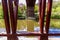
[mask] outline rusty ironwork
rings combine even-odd
[[[41,12],[42,8],[41,4],[42,6],[42,0],[39,0],[39,21],[40,23]]]
[[[43,34],[35,33],[37,34],[33,33],[30,33],[26,34],[14,34],[16,36],[45,36],[43,35],[47,36],[45,35],[50,36],[60,36],[60,34],[59,33],[55,34]],[[11,36],[12,34],[0,34],[0,36]]]
[[[7,0],[2,0],[2,4],[3,8],[4,18],[6,29],[7,34],[10,34],[10,26],[8,13],[8,7]],[[10,36],[7,36],[7,40],[10,40]]]
[[[11,24],[12,32],[13,34],[17,32],[14,30],[16,30],[15,23],[14,16],[13,5],[13,0],[8,0],[9,6],[10,16]]]
[[[41,34],[44,34],[44,22],[45,14],[46,4],[46,0],[39,0],[43,3],[39,4],[41,5],[40,8],[41,8],[40,11],[40,30]],[[40,35],[40,40],[46,40],[45,36],[46,37],[45,35],[41,36]]]
[[[12,0],[8,0],[9,6],[10,16],[11,24],[12,34],[16,34],[17,24],[17,20],[18,8],[18,0]],[[18,40],[17,36],[13,35],[11,36],[11,40]],[[15,5],[13,9],[13,1],[14,1],[14,5]]]
[[[41,7],[42,5],[41,10],[40,16],[41,14],[40,19],[40,29],[41,33],[43,33],[44,23],[45,12],[46,4],[46,0],[43,0],[42,3]]]
[[[4,15],[4,17],[6,28],[7,33],[10,34],[10,25],[9,21],[8,10],[7,4],[7,0],[2,0],[3,9]]]
[[[41,15],[42,5],[41,7],[42,3],[42,0],[39,0],[39,24],[41,20]],[[40,29],[41,30],[44,30],[42,29],[41,28],[40,26]],[[40,36],[39,39],[40,40]],[[41,32],[42,31],[40,31],[40,32]]]
[[[48,6],[47,11],[46,22],[46,26],[45,30],[46,28],[46,32],[48,35],[50,23],[50,19],[52,7],[52,0],[48,0]]]
[[[0,36],[7,36],[7,40],[18,40],[17,36],[40,36],[40,39],[39,40],[48,40],[48,36],[60,36],[60,34],[48,34],[49,31],[49,25],[50,25],[51,8],[52,9],[52,0],[48,0],[48,8],[47,8],[48,10],[47,10],[47,16],[46,16],[46,26],[45,26],[45,31],[46,31],[46,33],[44,33],[44,17],[45,17],[45,9],[46,9],[46,0],[39,0],[39,23],[40,23],[40,31],[41,33],[26,33],[26,34],[18,34],[16,33],[16,29],[17,29],[18,0],[8,0],[8,3],[7,3],[7,0],[2,0],[3,12],[4,12],[4,20],[5,20],[6,32],[7,32],[7,34],[0,34]],[[34,6],[35,6],[35,2],[36,0],[26,0],[26,3],[27,3],[27,9],[31,10],[29,14],[27,14],[28,17],[34,17]],[[10,20],[9,20],[9,15],[8,15],[8,7],[9,7],[9,12],[10,12]],[[10,29],[12,29],[12,34],[10,32],[11,32]],[[14,7],[13,7],[13,1],[14,1]],[[10,22],[11,22],[11,27],[10,27]],[[33,13],[30,15],[30,13]],[[8,6],[9,5],[9,6]],[[31,9],[30,8],[31,8]],[[29,11],[28,12],[29,12]],[[31,12],[32,11],[32,12]],[[10,21],[11,20],[11,21]],[[10,21],[10,22],[9,21]]]
[[[46,34],[50,33],[49,32],[50,20],[51,13],[52,7],[52,0],[48,0],[48,4],[47,11],[46,21],[46,25],[45,30],[46,30]],[[46,40],[48,40],[48,36],[46,36]]]

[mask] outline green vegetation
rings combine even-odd
[[[51,19],[50,26],[50,27],[55,28],[60,28],[60,18],[59,20],[57,19]],[[19,20],[17,21],[18,25],[17,23],[17,29],[21,29],[26,28],[27,22],[27,20]],[[0,19],[0,28],[5,28],[5,26],[4,19]],[[39,26],[38,22],[34,21],[33,22],[35,27],[38,27]],[[22,26],[23,26],[23,27],[22,28]]]
[[[53,3],[52,9],[52,13],[51,18],[54,19],[60,19],[60,2],[57,2]]]
[[[3,14],[2,5],[0,5],[0,19],[4,18],[3,17]]]
[[[51,18],[54,19],[60,19],[60,2],[53,2],[52,11],[52,13]],[[18,10],[18,18],[25,18],[26,16],[26,6],[24,4],[23,7],[20,7],[19,5]],[[38,9],[38,4],[35,5],[35,10],[34,10],[36,18],[38,18],[38,11],[39,7]],[[0,5],[0,19],[3,18],[3,14],[2,5]]]
[[[3,19],[0,19],[0,28],[4,28],[5,27],[5,23]]]
[[[17,20],[17,29],[21,29],[26,28],[27,24],[27,20]],[[5,28],[5,24],[4,19],[0,19],[0,28]],[[33,22],[35,27],[38,27],[39,26],[38,22],[37,22],[33,20],[31,21]]]
[[[51,19],[50,26],[50,27],[55,28],[60,28],[60,19]]]
[[[60,28],[60,2],[53,2],[52,11],[51,18],[50,27],[55,28]],[[18,10],[18,19],[17,23],[18,21],[17,27],[18,25],[18,29],[20,29],[21,27],[21,29],[26,27],[27,23],[26,25],[27,21],[26,19],[25,21],[26,15],[26,6],[24,4],[23,7],[20,7],[19,5]],[[35,7],[34,11],[35,13],[35,17],[36,19],[32,22],[34,22],[34,26],[37,27],[39,26],[38,21],[39,17],[38,12],[39,7],[38,9],[38,4],[36,4]],[[4,15],[3,14],[2,5],[0,5],[0,28],[4,28],[5,26],[4,20],[3,19]],[[25,20],[20,20],[20,19],[24,19]],[[46,16],[45,15],[45,17],[46,17]],[[23,26],[23,27],[22,28],[22,26]]]

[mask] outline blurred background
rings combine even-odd
[[[35,15],[34,19],[31,18],[30,19],[27,19],[27,17],[26,14],[27,12],[26,11],[27,11],[26,0],[19,0],[19,4],[18,4],[17,33],[26,33],[27,30],[28,32],[39,32],[40,31],[40,26],[39,26],[39,4],[38,3],[40,1],[36,0],[36,3],[35,2],[34,15]],[[52,20],[50,21],[50,29],[49,29],[49,33],[52,33],[55,34],[55,33],[60,33],[60,0],[53,0],[53,5],[52,6],[51,18],[50,19]],[[3,8],[2,8],[2,0],[0,0],[0,34],[4,33],[3,34],[6,34],[6,26],[5,26],[5,22],[4,22]],[[47,13],[47,5],[46,5],[46,10],[45,13]],[[2,39],[2,40],[5,40],[5,38],[3,38],[3,39],[0,37],[0,40]],[[44,24],[46,23],[46,19],[44,20]],[[46,1],[46,4],[48,4],[48,0]],[[21,39],[21,37],[20,37],[21,40],[23,40],[24,38],[23,36],[22,39]],[[56,37],[60,38],[60,36],[56,36]],[[50,40],[51,40],[52,37],[49,36],[50,37]],[[45,14],[45,18],[46,18],[46,14]],[[53,39],[56,40],[56,38]],[[54,35],[53,37],[55,37]],[[35,40],[35,39],[32,39]],[[60,40],[60,39],[57,39]],[[45,25],[44,25],[45,26]],[[28,38],[28,37],[27,37]],[[32,37],[31,37],[32,38]],[[7,40],[7,39],[6,39]],[[29,40],[29,39],[28,39]],[[37,39],[36,40],[37,40]]]
[[[27,29],[27,27],[30,28],[30,31],[32,31],[36,29],[37,28],[39,29],[39,10],[38,12],[39,9],[38,0],[36,0],[35,6],[34,10],[35,18],[34,20],[28,20],[26,18],[26,11],[27,9],[26,4],[26,0],[19,0],[18,9],[18,15],[17,26],[17,30],[24,30],[24,29],[28,31],[29,29]],[[60,0],[53,0],[52,12],[51,17],[50,28],[53,28],[60,29]],[[1,29],[5,29],[5,25],[3,12],[2,4],[1,0],[0,1],[0,29],[3,28]],[[45,3],[48,4],[48,1]],[[47,10],[47,6],[46,4],[46,8]],[[46,18],[46,13],[45,16]],[[28,21],[28,23],[26,22]],[[33,29],[34,27],[35,29]],[[45,21],[46,23],[46,20]]]

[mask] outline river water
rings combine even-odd
[[[33,40],[38,40],[38,37],[30,37],[32,38],[27,37],[29,38],[21,36],[17,38],[20,40],[30,40],[28,39]],[[52,33],[53,34],[60,33],[60,29],[54,28],[50,28],[49,30],[49,34]],[[60,40],[60,36],[49,36],[49,38],[48,36],[49,40],[56,40],[54,39],[59,40]],[[6,30],[4,28],[0,28],[0,34],[6,34]],[[18,30],[17,33],[25,33],[28,32],[24,30],[26,29],[22,30]],[[34,29],[35,32],[39,32],[40,28],[39,30],[39,27],[35,28]],[[7,40],[7,37],[0,37],[0,40]]]
[[[53,34],[60,33],[60,29],[54,28],[50,28],[49,30],[49,34],[52,33]],[[15,31],[18,33],[16,34],[22,33],[26,33],[28,31],[25,29],[23,30],[19,30]],[[6,29],[2,28],[0,28],[0,34],[6,34]],[[39,32],[40,28],[39,30],[39,27],[35,27],[37,28],[34,28],[34,32]],[[56,37],[60,37],[60,36],[56,36]],[[54,35],[54,37],[55,37],[55,36]]]

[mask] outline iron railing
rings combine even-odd
[[[6,32],[7,32],[7,34],[0,34],[0,36],[7,36],[7,40],[18,40],[17,36],[40,36],[40,39],[39,40],[48,40],[48,36],[60,36],[60,34],[48,34],[49,31],[49,25],[50,25],[50,16],[51,16],[51,10],[52,10],[52,2],[53,0],[48,0],[48,6],[47,5],[46,26],[45,26],[45,31],[47,32],[45,34],[43,28],[44,28],[44,16],[45,16],[45,10],[46,10],[46,0],[39,0],[39,23],[40,23],[40,31],[41,33],[16,34],[16,29],[17,29],[17,13],[18,13],[18,0],[2,0],[3,12],[4,12],[4,20],[5,20]],[[30,0],[30,1],[29,0],[26,0],[27,3],[27,7],[34,7],[35,3],[36,0]],[[8,10],[10,11],[10,20],[9,20]],[[11,27],[10,27],[10,22],[9,22],[11,20]],[[12,29],[12,34],[10,33],[11,32],[10,29]],[[14,7],[13,7],[13,1],[14,1]],[[30,4],[31,2],[32,4]],[[8,1],[8,2],[7,2]],[[9,9],[8,8],[9,8]]]

